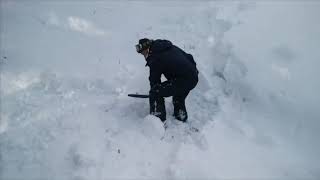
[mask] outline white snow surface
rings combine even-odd
[[[0,180],[27,179],[105,180],[110,179],[282,179],[320,179],[319,157],[320,153],[320,115],[319,111],[320,95],[319,67],[320,51],[320,3],[316,1],[168,1],[66,1],[10,1],[2,0],[0,13],[1,95],[0,144]],[[148,100],[127,97],[128,93],[148,93],[148,72],[143,57],[135,52],[134,44],[142,37],[157,39],[168,39],[194,56],[200,71],[200,80],[197,87],[191,92],[186,101],[189,117],[188,124],[178,122],[171,116],[173,109],[170,97],[166,99],[168,122],[166,131],[158,118],[148,115]],[[199,132],[190,131],[190,127],[199,128]]]

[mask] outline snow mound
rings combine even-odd
[[[153,140],[161,139],[164,136],[165,130],[163,122],[157,117],[152,115],[149,115],[145,117],[141,125],[141,127],[143,127],[142,131],[144,135]]]

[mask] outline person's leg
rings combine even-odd
[[[154,115],[158,117],[163,121],[167,120],[166,119],[166,115],[165,102],[163,97],[158,97],[156,96],[152,93],[150,93],[149,101],[150,107],[150,114]]]
[[[173,95],[175,90],[171,81],[166,81],[164,82],[156,85],[150,90],[149,95],[150,113],[150,114],[154,115],[158,117],[163,121],[167,120],[166,119],[166,113],[164,97],[168,97]]]
[[[185,122],[186,121],[188,117],[185,105],[185,100],[191,88],[189,86],[190,81],[187,79],[177,79],[170,81],[166,81],[160,84],[155,85],[150,91],[149,93],[150,107],[150,114],[153,114],[160,118],[164,122],[166,118],[166,112],[165,108],[164,97],[168,97],[173,96],[174,111],[174,115],[177,119]]]
[[[174,115],[176,119],[181,121],[186,122],[188,118],[188,116],[185,104],[185,100],[189,92],[190,91],[186,91],[186,92],[180,94],[176,94],[172,99],[173,101],[174,111]]]
[[[176,119],[182,121],[182,122],[186,122],[188,118],[188,115],[185,104],[185,100],[189,93],[196,85],[198,81],[198,78],[196,77],[192,78],[184,79],[177,79],[174,84],[175,84],[175,93],[173,96],[172,100],[174,107],[174,115]]]

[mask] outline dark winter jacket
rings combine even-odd
[[[151,88],[156,84],[161,83],[161,76],[163,73],[167,80],[173,81],[177,79],[184,79],[186,83],[185,84],[186,86],[190,86],[190,90],[194,87],[198,80],[198,71],[196,67],[196,64],[194,60],[192,55],[187,53],[167,40],[156,40],[151,44],[149,55],[147,59],[147,64],[145,65],[150,67],[150,74],[149,79]]]

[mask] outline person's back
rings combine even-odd
[[[166,115],[164,103],[164,97],[173,96],[174,111],[174,115],[177,119],[185,122],[187,119],[187,113],[185,105],[185,99],[188,95],[189,91],[195,87],[198,81],[198,71],[196,67],[196,64],[191,54],[188,54],[167,40],[157,40],[141,39],[136,47],[138,52],[144,55],[148,64],[146,65],[150,67],[150,74],[149,78],[151,89],[149,94],[150,98],[150,113],[157,115],[163,122],[166,118]],[[167,79],[167,81],[161,83],[161,77],[162,73]]]
[[[168,79],[166,80],[171,80],[179,78],[191,81],[192,82],[186,83],[192,87],[196,83],[198,75],[198,71],[196,67],[196,64],[191,54],[186,53],[178,47],[174,45],[168,40],[155,40],[150,47],[150,51],[147,60],[147,64],[150,68],[151,77],[153,76],[152,72],[156,71],[157,73],[160,72]],[[159,81],[158,73],[155,78],[151,78],[150,81]],[[149,82],[152,84],[155,82]]]
[[[150,54],[149,58],[154,59],[160,59],[158,62],[163,69],[162,68],[163,73],[168,80],[173,78],[182,77],[193,77],[197,75],[197,72],[196,65],[193,59],[192,55],[186,53],[182,50],[176,46],[171,43],[170,41],[164,40],[158,40],[154,41],[150,48]]]

